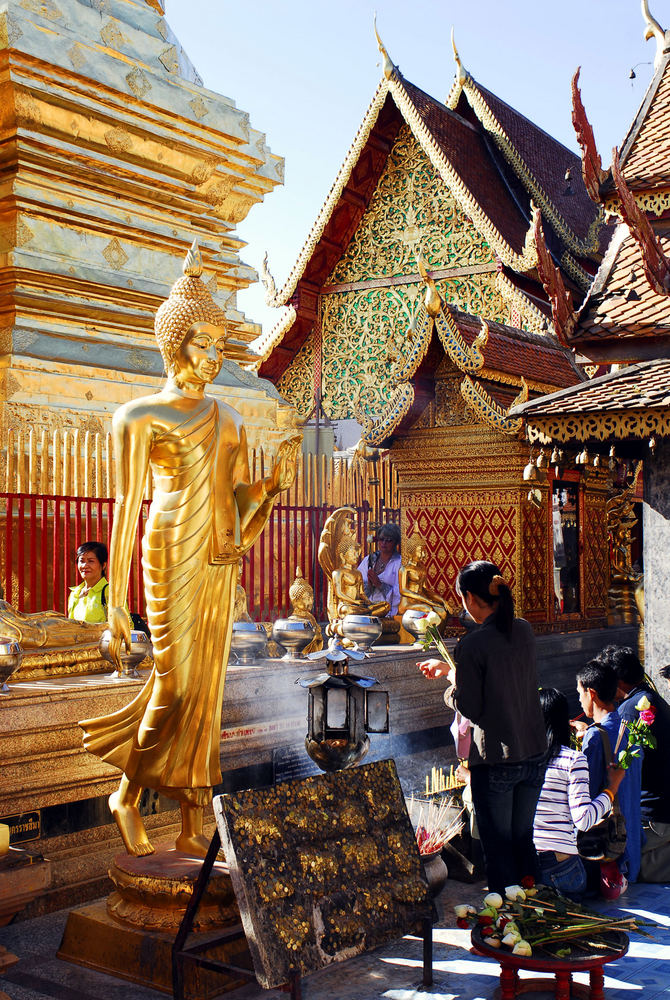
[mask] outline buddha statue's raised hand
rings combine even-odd
[[[268,495],[273,496],[290,487],[295,479],[298,451],[302,442],[302,436],[296,436],[282,442],[279,446],[275,462],[269,477],[268,488]]]

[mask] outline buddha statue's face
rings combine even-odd
[[[180,381],[194,385],[211,383],[220,372],[224,357],[226,332],[223,327],[204,322],[199,322],[192,325],[175,354],[173,365],[173,375]]]

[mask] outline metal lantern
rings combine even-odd
[[[308,731],[305,741],[307,753],[323,771],[333,771],[353,766],[361,760],[369,749],[369,733],[389,733],[389,700],[387,691],[369,690],[378,683],[375,678],[348,674],[349,659],[362,660],[366,654],[356,649],[344,649],[337,639],[331,639],[328,649],[309,655],[310,659],[326,658],[327,673],[319,674],[316,678],[302,679],[298,682],[309,691],[308,720]]]

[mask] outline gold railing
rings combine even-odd
[[[109,498],[115,495],[115,477],[111,434],[71,429],[54,431],[9,428],[0,464],[0,493],[52,495],[88,498]],[[361,508],[366,502],[374,512],[399,506],[396,473],[386,453],[374,462],[350,462],[345,459],[312,455],[300,455],[295,483],[282,497],[285,505],[338,507],[346,505]],[[250,472],[253,480],[268,473],[273,456],[260,448],[250,451]],[[145,489],[145,499],[152,499],[152,482],[149,474]]]

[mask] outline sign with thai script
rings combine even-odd
[[[38,810],[21,814],[0,818],[0,822],[9,826],[10,830],[10,844],[13,845],[38,840],[41,835],[41,812]]]

